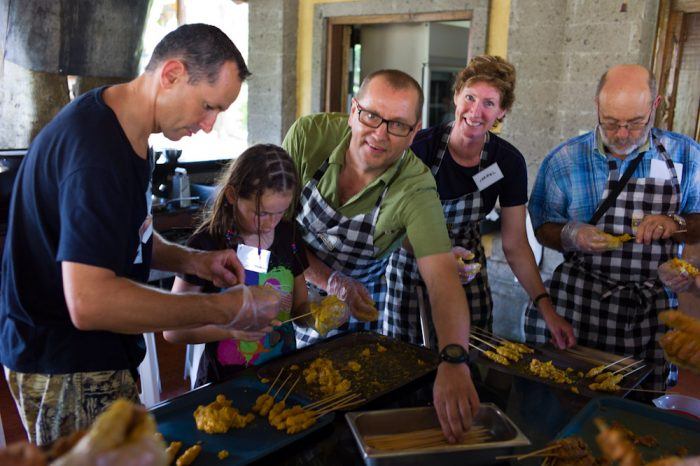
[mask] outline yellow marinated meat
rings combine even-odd
[[[534,374],[542,378],[552,380],[558,383],[574,384],[574,381],[570,378],[569,378],[565,370],[560,369],[555,366],[552,361],[543,362],[533,358],[530,363],[529,369]]]
[[[673,310],[661,312],[659,316],[660,321],[673,329],[661,337],[659,342],[664,351],[667,360],[679,366],[700,374],[700,320],[694,318],[680,311]]]
[[[696,267],[690,263],[682,259],[678,258],[672,258],[671,263],[672,267],[685,274],[691,277],[695,277],[700,274],[700,270]]]
[[[206,406],[199,405],[194,414],[197,429],[209,433],[225,433],[231,428],[242,428],[254,420],[254,415],[250,413],[243,415],[235,408],[231,406],[232,401],[227,399],[223,394],[218,394],[215,401]]]
[[[507,340],[504,340],[502,344],[502,345],[512,349],[517,352],[523,354],[534,353],[534,349],[531,348],[521,343],[512,342]]]
[[[359,372],[361,369],[361,365],[355,361],[351,360],[352,361],[348,361],[347,366],[348,369],[354,372]]]
[[[600,365],[590,369],[585,375],[586,378],[593,378],[595,377],[605,370],[606,366],[607,365]]]
[[[322,393],[328,395],[336,393],[342,393],[348,391],[351,386],[351,382],[341,376],[340,372],[334,368],[331,360],[324,358],[317,358],[312,362],[308,368],[304,369],[303,374],[308,385],[318,384]]]
[[[226,450],[222,450],[218,452],[217,456],[220,461],[229,457],[229,452]]]
[[[322,299],[320,303],[314,302],[310,302],[310,310],[315,322],[314,325],[315,330],[321,335],[324,336],[330,331],[339,327],[343,321],[347,311],[347,305],[335,295],[329,295]]]
[[[493,352],[493,351],[488,350],[483,352],[484,355],[490,359],[500,364],[508,366],[510,363],[507,359],[499,354]]]
[[[176,466],[187,466],[191,465],[200,453],[202,449],[201,445],[194,445],[186,450],[176,461]]]
[[[167,464],[171,464],[177,455],[177,454],[182,446],[182,442],[178,441],[174,441],[170,443],[170,444],[166,449],[167,460]]]
[[[274,399],[268,394],[263,394],[259,396],[258,397],[255,403],[251,409],[253,412],[257,412],[259,413],[268,402],[268,400],[272,400],[274,404]]]
[[[522,357],[521,353],[518,352],[507,346],[503,345],[496,348],[496,352],[502,356],[514,362],[519,361]]]
[[[624,374],[617,374],[609,376],[600,382],[595,382],[588,385],[591,390],[598,391],[613,392],[617,391],[621,388],[618,384],[624,376]]]

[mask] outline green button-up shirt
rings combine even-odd
[[[338,191],[339,176],[345,161],[345,155],[350,143],[351,133],[348,124],[348,114],[326,113],[301,117],[294,123],[284,139],[283,146],[293,158],[301,179],[302,187],[310,180],[325,160],[329,160],[328,168],[318,183],[318,191],[330,205],[343,215],[349,217],[367,213],[372,210],[387,184],[391,181],[387,194],[382,202],[374,232],[373,240],[378,252],[377,258],[383,258],[399,247],[406,234],[418,258],[452,250],[434,179],[428,168],[409,150],[402,159],[391,166],[380,176],[341,206]],[[398,170],[398,175],[391,182]]]

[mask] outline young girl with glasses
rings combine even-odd
[[[294,222],[284,217],[297,197],[299,181],[292,159],[282,147],[267,144],[251,146],[224,169],[217,186],[217,194],[211,207],[205,214],[202,222],[188,242],[188,246],[204,250],[235,248],[242,244],[270,252],[267,272],[252,272],[246,269],[246,285],[271,286],[283,295],[278,321],[285,321],[298,314],[306,307],[307,295],[303,272],[308,265]],[[178,343],[206,343],[197,374],[196,386],[226,379],[251,364],[258,364],[296,349],[293,324],[289,321],[267,332],[243,332],[212,325],[192,329],[163,332],[167,341]],[[186,275],[176,277],[172,292],[218,292],[219,288],[195,276]]]

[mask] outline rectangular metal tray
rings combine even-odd
[[[549,345],[542,346],[530,346],[536,352],[524,355],[522,360],[507,366],[497,363],[486,357],[478,350],[472,349],[470,353],[471,360],[476,360],[481,364],[509,374],[540,382],[573,393],[570,387],[576,387],[579,395],[590,398],[613,395],[623,397],[630,393],[630,390],[619,390],[615,393],[595,391],[587,387],[593,381],[585,378],[580,380],[575,375],[579,372],[586,373],[590,369],[599,365],[593,361],[605,361],[609,363],[618,361],[624,357],[594,349],[582,347],[575,347],[581,354],[575,354],[569,351],[557,349]],[[560,369],[573,368],[572,377],[576,382],[572,385],[554,382],[553,380],[541,378],[531,373],[528,369],[530,362],[534,358],[546,363],[551,360],[556,367]],[[624,378],[620,384],[625,388],[636,388],[648,374],[652,372],[654,365],[647,362],[645,368],[637,371]],[[614,371],[638,360],[633,359],[628,359],[614,367]],[[481,343],[474,341],[480,347],[486,349],[492,349]]]
[[[429,349],[397,340],[374,332],[355,332],[335,336],[274,360],[260,367],[258,377],[273,380],[282,368],[289,368],[296,365],[300,374],[316,357],[330,358],[343,377],[351,381],[350,391],[360,393],[367,403],[434,371],[439,363],[439,356]],[[294,392],[315,400],[325,397],[316,386],[309,386],[302,377],[296,387]],[[347,369],[346,364],[351,360],[358,362],[363,367],[357,372]],[[359,354],[366,348],[370,348],[370,357]],[[383,352],[377,351],[378,344],[387,349]]]
[[[687,448],[689,456],[700,455],[700,422],[683,415],[676,414],[644,404],[615,397],[600,397],[590,401],[557,435],[557,439],[573,436],[580,436],[585,440],[593,452],[594,456],[601,456],[600,451],[595,440],[598,430],[594,422],[594,418],[600,418],[611,424],[616,421],[639,436],[646,435],[652,435],[658,440],[659,445],[653,448],[637,446],[645,461],[651,461],[662,456],[677,454],[680,448]]]
[[[151,413],[155,416],[159,430],[167,441],[183,441],[183,446],[179,453],[201,441],[202,451],[194,462],[195,466],[215,465],[219,466],[230,465],[245,465],[277,450],[329,424],[335,418],[332,413],[320,417],[315,425],[305,431],[292,435],[277,430],[269,424],[268,420],[257,415],[254,421],[242,429],[232,429],[224,434],[210,434],[197,430],[193,414],[198,405],[205,405],[214,401],[217,394],[224,394],[241,413],[248,413],[259,395],[266,392],[268,387],[257,380],[253,373],[245,373],[240,376],[219,384],[210,384],[183,395],[164,402],[152,408]],[[286,403],[289,407],[294,404],[307,404],[308,400],[291,394]],[[231,456],[223,460],[218,460],[217,453],[222,450],[227,450]]]
[[[433,407],[425,407],[346,413],[345,417],[355,438],[356,442],[366,464],[372,466],[431,464],[438,464],[442,466],[455,465],[488,464],[497,462],[496,456],[512,454],[515,448],[530,445],[530,441],[510,419],[493,403],[482,403],[473,423],[488,428],[492,441],[470,445],[455,445],[398,451],[383,452],[371,449],[364,441],[364,437],[372,435],[394,434],[439,427],[439,422]]]

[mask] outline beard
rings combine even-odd
[[[604,130],[600,129],[599,133],[604,144],[611,152],[617,155],[628,156],[645,143],[650,134],[651,122],[638,137],[633,137],[629,130],[626,132],[629,134],[625,137],[619,137],[615,136],[611,137],[607,136]]]

